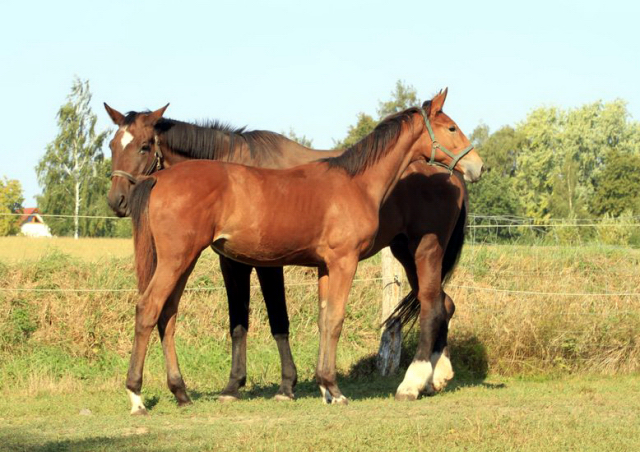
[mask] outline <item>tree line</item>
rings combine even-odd
[[[480,182],[469,186],[471,213],[481,217],[527,218],[535,224],[556,218],[568,220],[600,219],[609,220],[640,215],[640,123],[631,118],[625,101],[619,99],[609,102],[598,101],[574,108],[540,107],[532,110],[522,122],[492,131],[484,124],[478,125],[468,136],[484,160],[487,170]],[[130,222],[105,219],[81,219],[78,215],[113,216],[106,202],[111,162],[102,149],[111,130],[95,131],[97,117],[88,105],[91,99],[88,81],[75,79],[67,100],[57,114],[59,133],[47,147],[35,170],[43,193],[36,198],[42,214],[73,215],[74,220],[46,218],[53,234],[100,237],[131,236]],[[359,112],[343,139],[334,141],[334,149],[349,148],[372,131],[378,122],[388,115],[420,104],[416,88],[399,80],[386,101],[380,101],[375,115]],[[5,179],[0,181],[0,212],[19,212],[23,199],[19,182]],[[0,215],[0,235],[16,233],[15,218]],[[496,237],[512,238],[523,234],[518,228],[495,232]],[[312,141],[304,136],[300,137],[291,129],[286,135],[310,147]],[[593,233],[584,228],[580,235]]]

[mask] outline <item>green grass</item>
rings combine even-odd
[[[458,381],[442,394],[410,403],[395,402],[391,397],[398,378],[342,382],[343,389],[353,397],[347,407],[323,406],[314,384],[308,381],[301,382],[298,401],[281,404],[270,399],[275,387],[256,388],[242,401],[231,404],[220,404],[215,400],[216,392],[194,386],[194,405],[179,410],[165,387],[150,386],[145,391],[147,405],[152,406],[149,417],[129,417],[128,400],[123,390],[91,390],[89,386],[78,392],[58,394],[43,392],[28,399],[5,393],[0,403],[0,440],[3,450],[56,451],[98,451],[117,450],[140,451],[234,451],[240,450],[313,451],[353,450],[358,451],[401,450],[405,451],[471,450],[628,451],[640,449],[640,375],[612,378],[583,376],[579,378],[528,380],[494,377],[482,381],[468,382]],[[82,415],[81,410],[91,410],[89,415]]]

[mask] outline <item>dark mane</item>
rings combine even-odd
[[[235,149],[244,141],[249,147],[251,158],[268,157],[272,154],[279,153],[281,144],[288,141],[284,136],[273,132],[260,130],[250,131],[245,131],[245,127],[236,128],[216,120],[209,120],[197,123],[189,123],[166,118],[161,118],[154,127],[158,135],[166,139],[166,144],[179,154],[192,159],[229,160],[233,159]],[[123,125],[132,125],[138,115],[151,113],[150,111],[142,112],[131,111],[126,114]]]
[[[163,118],[155,125],[156,131],[166,139],[167,145],[180,154],[193,159],[232,160],[235,149],[243,140],[247,143],[252,158],[279,152],[281,142],[286,141],[284,137],[276,133],[262,130],[246,131],[244,127],[236,128],[218,121],[207,121],[200,123],[189,123]]]
[[[384,156],[396,141],[402,129],[402,125],[406,123],[410,123],[414,114],[420,111],[418,107],[413,107],[385,118],[382,122],[378,124],[372,132],[339,156],[331,158],[320,159],[320,161],[328,163],[329,167],[334,168],[343,168],[350,176],[354,176],[362,172],[367,168],[375,163]]]

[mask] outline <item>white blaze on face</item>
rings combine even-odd
[[[128,132],[127,128],[125,126],[121,140],[122,151],[126,148],[126,147],[134,138],[132,134]]]

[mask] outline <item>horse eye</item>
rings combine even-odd
[[[143,145],[140,149],[140,153],[142,153],[149,152],[150,150],[150,146],[148,145]]]
[[[455,132],[456,131],[456,127],[454,126],[450,126],[448,130],[451,132]]]

